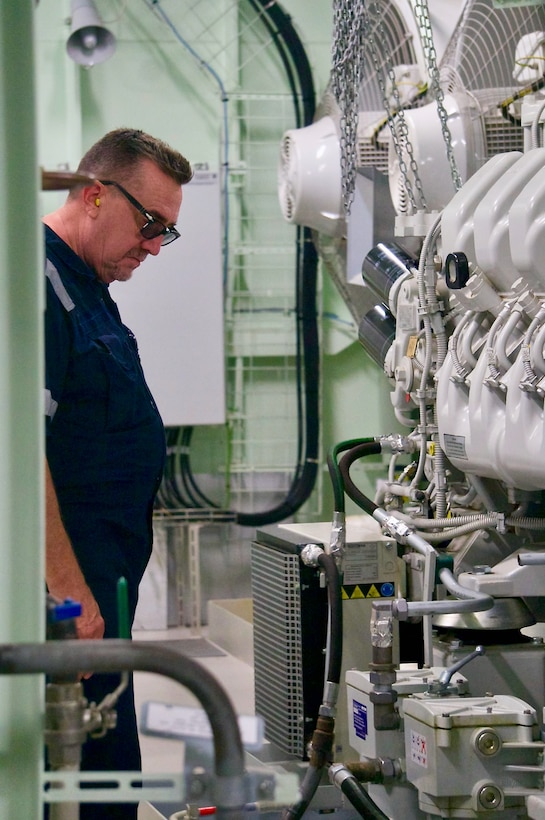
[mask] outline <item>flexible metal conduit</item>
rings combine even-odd
[[[56,642],[0,645],[0,674],[44,673],[52,676],[71,674],[77,675],[86,669],[97,673],[108,672],[142,671],[160,674],[176,681],[190,690],[200,702],[210,721],[213,736],[215,755],[215,796],[218,815],[229,820],[241,817],[245,803],[244,774],[244,753],[236,713],[224,689],[208,671],[192,659],[172,649],[156,643],[109,639],[98,641],[65,640]]]

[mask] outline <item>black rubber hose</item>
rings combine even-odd
[[[367,792],[357,781],[354,777],[350,775],[343,779],[340,785],[341,790],[361,817],[367,820],[389,820],[389,818],[377,805],[372,799]]]
[[[344,452],[356,446],[361,444],[375,441],[375,439],[367,437],[365,438],[352,439],[338,443],[330,448],[327,454],[327,460],[328,470],[331,481],[334,494],[334,510],[340,512],[345,512],[344,488],[338,465],[338,457],[339,453]]]
[[[330,647],[327,676],[327,680],[336,684],[340,683],[342,659],[343,629],[341,581],[336,562],[333,556],[324,552],[318,559],[318,563],[324,570],[326,576],[330,617]]]
[[[363,443],[349,450],[342,458],[339,462],[339,468],[343,482],[345,493],[360,507],[371,516],[378,507],[373,501],[362,493],[356,486],[350,478],[349,471],[352,464],[357,460],[366,456],[377,455],[382,452],[380,443],[372,441]]]
[[[298,820],[303,816],[319,786],[324,766],[328,763],[334,736],[334,721],[332,717],[323,717],[319,714],[311,745],[311,760],[300,787],[300,799],[282,812],[281,820]],[[327,681],[336,684],[340,682],[342,659],[342,644],[343,634],[341,580],[334,557],[322,551],[317,560],[319,565],[326,573],[330,619],[329,657],[327,675]]]

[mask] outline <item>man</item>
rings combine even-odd
[[[180,236],[175,226],[182,200],[182,186],[192,178],[190,163],[166,144],[138,130],[118,129],[105,135],[82,158],[77,173],[88,175],[90,181],[71,190],[64,205],[45,217],[47,302],[45,321],[46,347],[46,578],[48,590],[58,600],[69,598],[82,603],[82,616],[78,620],[78,637],[90,639],[118,637],[116,586],[120,577],[127,579],[130,625],[137,605],[138,586],[152,550],[152,505],[162,476],[165,453],[164,426],[144,379],[133,334],[123,325],[108,288],[111,281],[127,281],[143,261]],[[131,683],[117,704],[118,726],[103,739],[89,740],[83,747],[82,770],[139,770],[141,764]],[[82,803],[80,818],[136,818],[137,804],[111,804],[100,806]],[[93,675],[83,682],[87,699],[98,703],[119,684],[119,675]]]

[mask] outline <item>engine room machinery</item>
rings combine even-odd
[[[354,281],[349,244],[356,231],[350,207],[366,164],[378,168],[381,149],[389,152],[385,170],[396,215],[390,234],[373,239],[361,257],[359,292],[349,307],[359,318],[359,341],[386,375],[397,428],[331,445],[327,460],[336,503],[331,525],[301,525],[258,532],[255,548],[256,691],[267,710],[278,696],[271,673],[260,667],[260,656],[278,663],[259,621],[283,613],[282,623],[299,627],[292,661],[282,674],[303,697],[290,721],[307,722],[305,662],[317,663],[311,640],[322,629],[326,648],[317,729],[293,753],[309,761],[299,803],[283,814],[287,820],[324,806],[319,792],[330,782],[344,797],[328,810],[375,818],[545,818],[544,744],[545,656],[543,637],[545,572],[545,178],[543,66],[545,30],[543,6],[501,10],[485,2],[466,2],[457,30],[438,65],[425,2],[410,3],[418,23],[424,58],[414,56],[413,65],[389,65],[379,45],[389,39],[389,13],[403,17],[403,4],[336,3],[336,40],[331,85],[315,125],[284,135],[279,192],[287,220],[311,226],[323,262],[335,279],[341,269],[347,276],[339,291],[350,301]],[[349,613],[345,592],[356,544],[361,555],[379,554],[357,623],[335,627],[336,612]],[[285,590],[296,588],[289,610],[261,580],[263,560],[279,566],[296,556],[297,576],[285,581]],[[304,593],[313,583],[317,588],[338,584],[343,605],[329,602],[329,615],[313,616],[310,638],[304,628],[309,606]],[[385,470],[372,498],[356,485],[352,465],[369,457],[381,457]],[[342,177],[319,195],[304,180],[314,161],[325,180],[328,156],[340,161]],[[510,141],[492,145],[492,124],[510,126]],[[367,72],[375,81],[383,114],[371,109]],[[362,511],[365,532],[354,536],[362,516],[346,516],[346,496]],[[332,674],[330,659],[339,639],[346,657]],[[395,545],[395,570],[388,579],[381,563]],[[282,726],[270,730],[273,741],[282,744]],[[483,37],[488,53],[479,53],[479,31]],[[497,74],[481,80],[491,62]],[[413,83],[408,98],[402,77]],[[339,578],[325,567],[333,561]],[[365,163],[372,148],[376,161]],[[439,119],[431,127],[431,110]]]

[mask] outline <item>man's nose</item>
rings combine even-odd
[[[162,245],[163,235],[158,235],[160,236],[150,239],[145,239],[140,243],[142,248],[143,248],[150,254],[155,256],[158,255]]]

